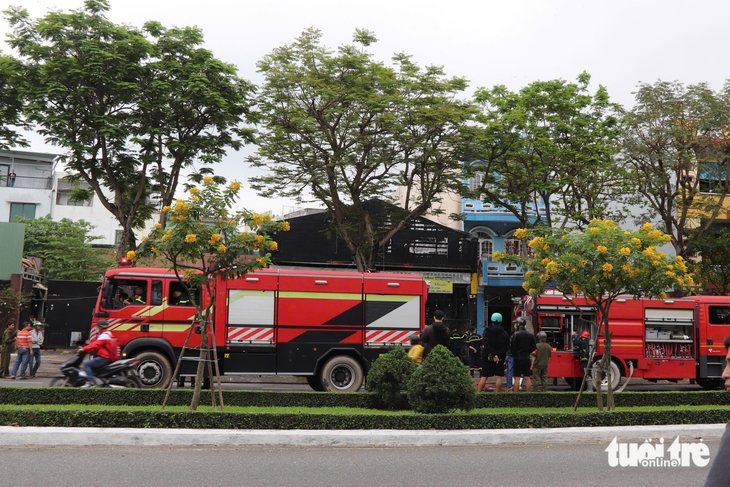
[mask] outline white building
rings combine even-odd
[[[31,218],[41,217],[51,213],[53,205],[53,176],[56,163],[56,154],[8,150],[0,150],[0,222],[12,222],[16,215]]]

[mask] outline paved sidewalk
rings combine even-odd
[[[269,446],[339,446],[343,447],[388,446],[466,446],[512,444],[538,444],[610,442],[615,437],[622,441],[681,437],[686,440],[720,438],[725,430],[726,424],[686,425],[537,429],[475,430],[435,430],[413,431],[391,430],[225,430],[94,428],[16,427],[0,427],[0,446],[92,446],[96,445],[119,446],[186,446],[207,445],[230,446],[260,445]]]

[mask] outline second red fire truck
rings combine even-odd
[[[648,380],[692,380],[704,388],[713,389],[723,387],[721,376],[726,352],[723,345],[724,338],[730,334],[730,296],[699,296],[665,299],[635,299],[631,296],[621,296],[610,307],[609,325],[612,338],[612,387],[617,387],[621,378],[633,373],[632,377]],[[598,313],[595,306],[583,297],[568,297],[558,293],[546,293],[534,300],[529,299],[522,301],[520,313],[530,317],[535,332],[545,331],[554,351],[549,364],[548,376],[565,378],[572,387],[579,387],[582,373],[579,363],[573,352],[572,333],[587,330],[596,344],[595,361],[603,355],[603,337],[597,334]]]
[[[408,345],[410,336],[421,331],[425,323],[424,311],[428,289],[426,281],[418,275],[266,269],[250,273],[238,279],[218,280],[214,283],[216,298],[213,321],[220,371],[224,375],[286,375],[305,376],[312,389],[324,391],[357,391],[362,386],[366,372],[372,362],[394,344]],[[173,378],[172,374],[195,316],[195,310],[184,296],[181,284],[173,273],[166,269],[124,267],[107,271],[97,300],[92,327],[102,318],[112,323],[110,329],[120,342],[124,356],[139,359],[139,375],[145,387],[166,387]],[[183,356],[190,359],[181,361],[180,377],[194,376],[202,335],[194,333]],[[195,298],[208,302],[209,298],[199,293]]]

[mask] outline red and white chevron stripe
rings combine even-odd
[[[402,344],[406,344],[410,342],[410,337],[414,332],[414,330],[368,330],[366,333],[366,343],[372,344],[373,343]]]
[[[227,330],[227,341],[229,342],[273,342],[274,334],[273,328],[255,327],[229,327]]]

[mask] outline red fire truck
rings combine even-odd
[[[221,375],[285,375],[306,376],[312,389],[326,391],[357,391],[363,383],[365,374],[373,360],[394,344],[408,344],[411,335],[423,330],[428,286],[422,277],[416,275],[267,269],[250,273],[239,279],[217,280],[214,284],[216,303],[213,318],[213,327]],[[173,378],[172,374],[195,316],[195,310],[183,294],[181,285],[174,273],[166,269],[124,267],[107,271],[96,304],[92,327],[102,318],[112,323],[110,329],[120,342],[124,356],[140,360],[139,375],[145,387],[166,387]],[[179,379],[195,375],[201,340],[200,333],[193,335],[184,351]],[[209,297],[198,292],[197,301],[209,302]]]
[[[713,389],[722,387],[721,374],[724,368],[725,350],[723,344],[724,338],[730,334],[730,296],[700,296],[665,299],[635,299],[631,296],[620,296],[611,306],[609,320],[610,331],[612,335],[612,387],[618,387],[621,377],[627,377],[633,368],[633,377],[652,381],[692,379],[703,388]],[[535,332],[545,331],[554,351],[549,364],[549,377],[564,377],[573,388],[579,387],[582,374],[579,362],[573,352],[572,333],[588,330],[596,346],[595,361],[603,355],[603,337],[596,334],[598,314],[595,305],[581,297],[567,297],[558,293],[545,293],[535,300],[527,299],[522,301],[520,313],[530,317]]]

